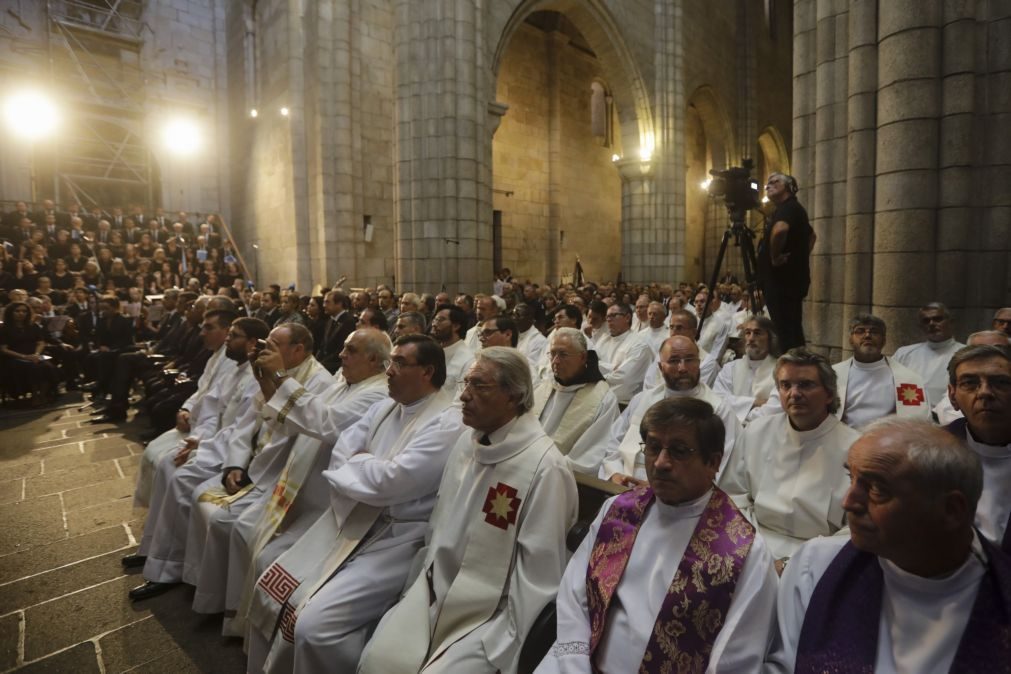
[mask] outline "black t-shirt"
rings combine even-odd
[[[809,261],[810,243],[813,232],[806,211],[794,196],[778,206],[770,218],[758,250],[758,263],[760,280],[767,289],[770,284],[776,286],[781,293],[802,297],[806,297],[810,283],[810,268]],[[781,221],[786,222],[789,226],[786,241],[782,252],[789,253],[788,260],[781,266],[773,266],[771,260],[771,235],[774,224]]]

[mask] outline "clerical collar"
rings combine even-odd
[[[701,398],[703,391],[701,382],[691,389],[680,391],[669,388],[664,383],[665,391],[665,398],[684,397],[688,397]]]
[[[666,504],[662,502],[657,497],[655,500],[656,512],[663,522],[670,523],[694,517],[698,517],[704,511],[712,496],[712,487],[701,496],[696,499],[675,505]]]
[[[506,439],[519,418],[518,415],[496,430],[486,434],[482,431],[475,430],[473,434],[475,441],[485,446],[491,446],[499,444]],[[489,441],[488,445],[484,445],[484,443],[480,443],[480,439],[486,435]]]
[[[402,404],[400,405],[404,413],[408,415],[413,415],[422,409],[425,404],[432,396],[437,394],[438,390],[408,404]]]
[[[867,371],[875,371],[884,369],[888,369],[888,364],[885,357],[881,357],[879,360],[868,363],[860,362],[854,358],[852,361],[852,366],[857,369]]]
[[[966,426],[966,438],[968,446],[982,456],[996,458],[1011,458],[1011,454],[1008,453],[1011,449],[1011,442],[1003,445],[991,445],[981,442],[974,437],[967,424]]]
[[[787,425],[787,435],[795,437],[798,444],[802,444],[806,442],[817,438],[827,433],[838,424],[841,423],[835,415],[830,413],[826,417],[818,426],[810,430],[804,431],[797,430],[787,416],[785,420]]]
[[[923,577],[907,572],[888,560],[879,557],[878,561],[884,574],[886,584],[899,590],[919,594],[936,595],[940,598],[976,582],[985,571],[988,561],[975,529],[973,529],[971,547],[966,559],[958,568],[951,572],[937,577]]]
[[[927,341],[926,344],[931,350],[936,351],[943,351],[949,349],[954,345],[955,341],[954,336],[948,339],[940,342],[935,342]]]

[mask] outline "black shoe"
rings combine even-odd
[[[131,554],[121,558],[121,563],[124,568],[135,568],[144,566],[147,558],[146,556],[137,554]]]
[[[154,597],[162,594],[176,587],[180,583],[163,583],[148,581],[142,585],[132,589],[128,594],[130,599],[134,601],[138,601]]]

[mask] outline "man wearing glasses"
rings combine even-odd
[[[774,621],[777,580],[766,544],[725,493],[713,485],[723,455],[724,425],[708,403],[692,397],[660,400],[648,409],[636,431],[645,457],[648,483],[606,501],[567,567],[557,597],[557,640],[535,673],[664,671],[671,663],[690,662],[692,671],[759,672]]]
[[[918,316],[920,327],[927,341],[901,347],[895,351],[894,359],[921,376],[924,381],[928,403],[932,408],[946,396],[948,376],[946,368],[952,356],[966,345],[955,340],[953,336],[953,324],[950,313],[946,306],[939,302],[932,302],[920,308]]]
[[[620,405],[627,405],[634,395],[642,390],[643,381],[653,358],[649,343],[637,333],[631,330],[632,318],[632,311],[627,305],[616,303],[607,308],[605,316],[607,332],[596,341],[595,349],[600,357],[602,371]]]
[[[904,417],[930,419],[930,410],[925,397],[922,378],[916,373],[894,360],[884,356],[882,350],[886,341],[886,324],[879,317],[868,314],[859,314],[850,321],[850,343],[854,356],[833,366],[837,375],[840,405],[835,415],[852,428],[861,430],[871,422],[892,414]]]
[[[844,466],[849,448],[859,437],[858,433],[838,420],[834,414],[839,406],[835,372],[823,356],[795,348],[778,359],[774,375],[782,406],[786,413],[760,417],[751,421],[737,441],[730,459],[718,482],[760,531],[777,561],[777,571],[781,571],[789,557],[806,541],[815,537],[833,535],[846,524],[842,502],[850,483]]]

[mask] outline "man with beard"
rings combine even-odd
[[[767,317],[753,317],[745,323],[742,330],[745,348],[745,357],[730,362],[723,366],[712,389],[731,405],[744,426],[754,417],[781,412],[773,378],[773,371],[778,354],[778,344],[774,324]]]
[[[919,312],[919,324],[926,338],[924,342],[901,347],[895,351],[893,359],[917,374],[923,379],[928,405],[932,408],[946,395],[947,377],[946,367],[953,354],[965,345],[954,340],[952,318],[946,306],[938,301],[922,306]]]
[[[660,350],[659,368],[662,381],[652,388],[644,390],[633,398],[612,430],[608,451],[602,464],[599,476],[625,486],[642,486],[646,481],[645,458],[641,450],[638,430],[644,414],[654,403],[667,398],[691,397],[706,401],[724,422],[725,434],[721,472],[728,461],[736,439],[741,431],[741,426],[730,406],[704,383],[700,381],[699,349],[690,336],[674,336],[665,341]]]
[[[871,422],[892,414],[905,417],[930,419],[930,409],[927,404],[922,380],[919,375],[892,359],[885,357],[882,352],[886,339],[886,326],[883,320],[870,314],[859,314],[850,321],[850,344],[853,350],[853,357],[833,366],[837,376],[840,405],[835,415],[852,428],[860,430]]]
[[[228,330],[224,354],[236,367],[219,377],[201,405],[203,413],[191,416],[192,426],[188,435],[169,451],[161,452],[156,460],[148,504],[149,508],[143,536],[138,551],[121,559],[124,567],[144,566],[145,584],[131,591],[131,598],[136,600],[154,596],[182,580],[183,557],[193,490],[197,485],[219,473],[228,443],[237,437],[236,430],[249,423],[245,413],[253,407],[249,404],[258,389],[248,358],[255,353],[257,340],[265,338],[269,332],[266,324],[258,319],[236,318]],[[209,313],[204,320],[215,320]]]
[[[464,375],[473,361],[474,355],[463,340],[465,333],[466,316],[460,308],[454,305],[444,304],[438,306],[430,327],[430,334],[440,345],[444,349],[446,364],[446,385],[454,397],[458,397]]]
[[[587,349],[586,338],[578,329],[565,327],[553,330],[548,350],[553,378],[539,383],[534,390],[534,405],[532,411],[574,471],[596,476],[607,449],[612,425],[620,418],[617,401],[597,366],[596,353]]]
[[[845,517],[842,505],[848,482],[844,464],[847,451],[860,435],[835,417],[839,405],[835,372],[823,356],[795,348],[778,359],[774,375],[785,414],[764,416],[752,421],[739,437],[730,461],[718,480],[720,486],[757,527],[769,545],[780,570],[802,543],[815,537],[832,535],[845,525]]]

